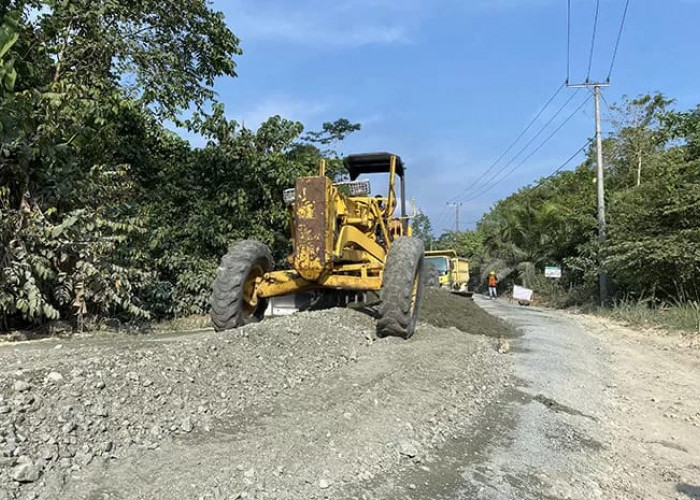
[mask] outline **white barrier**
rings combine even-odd
[[[513,300],[520,302],[531,302],[533,293],[533,290],[516,285],[515,285],[513,289]]]

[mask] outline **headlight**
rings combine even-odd
[[[370,180],[363,180],[335,183],[334,186],[340,188],[351,196],[357,197],[358,196],[369,196],[371,192]],[[283,191],[283,199],[285,204],[290,204],[294,203],[296,196],[296,191],[294,187]]]
[[[346,182],[341,182],[333,185],[337,187],[342,188],[348,192],[350,196],[369,196],[371,192],[370,180],[366,179],[354,181]]]

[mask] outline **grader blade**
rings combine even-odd
[[[295,248],[292,260],[294,269],[305,279],[309,281],[317,281],[323,274],[332,262],[332,239],[333,235],[330,217],[330,202],[329,198],[331,183],[326,176],[299,178],[296,183],[296,215],[294,219]]]

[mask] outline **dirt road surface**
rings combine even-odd
[[[463,498],[630,499],[700,499],[700,345],[697,336],[663,335],[659,332],[642,332],[600,319],[518,307],[501,300],[480,302],[486,310],[516,325],[523,336],[514,342],[514,379],[518,380],[517,387],[494,419],[493,436],[484,459],[465,470],[467,485],[457,497]]]
[[[592,319],[514,306],[504,301],[475,301],[431,291],[422,310],[422,323],[411,341],[374,338],[374,319],[362,313],[338,309],[273,319],[221,335],[209,331],[148,336],[107,336],[0,346],[0,500],[19,499],[360,499],[489,499],[700,498],[700,370],[697,346],[680,337],[660,338]],[[486,314],[484,310],[514,325],[514,329]]]

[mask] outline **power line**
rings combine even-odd
[[[499,175],[519,158],[537,139],[561,113],[577,94],[579,92],[574,92],[571,96],[539,130],[512,158],[493,174],[492,178],[484,183],[480,180],[473,184],[471,189],[468,190],[460,196],[454,198],[464,200],[467,198],[472,199],[472,193],[483,189]]]
[[[435,221],[435,228],[437,229],[440,224],[442,224],[442,222],[445,218],[448,212],[448,209],[446,205],[442,210],[438,216]]]
[[[597,0],[588,70],[586,81],[582,84],[572,85],[567,82],[567,87],[578,87],[593,88],[595,100],[596,149],[597,159],[596,177],[597,181],[597,204],[598,236],[599,248],[603,248],[607,239],[607,230],[604,182],[605,178],[604,173],[600,112],[601,88],[610,86],[610,79],[618,51],[629,7],[630,0],[626,0],[624,11],[613,53],[607,80],[603,82],[591,82],[590,78],[600,6],[600,0]],[[599,282],[600,304],[606,306],[608,297],[608,277],[602,265],[598,274]]]
[[[570,69],[571,37],[571,0],[568,0],[567,19],[567,26],[568,24],[567,33],[567,69],[566,84],[569,85],[570,75]]]
[[[546,102],[537,114],[528,124],[525,128],[507,148],[476,180],[472,185],[472,186],[481,182],[501,161],[526,134],[548,108],[566,85],[566,82],[561,84],[550,98]],[[460,196],[458,195],[450,199],[452,202]]]
[[[607,79],[609,83],[611,76],[616,59],[626,20],[629,8],[630,0],[626,0],[625,7],[621,23],[616,42],[611,63]]]
[[[503,172],[507,168],[515,162],[536,140],[560,114],[573,99],[577,93],[574,93],[554,114],[539,130],[514,156],[492,175],[491,180],[486,180],[486,182],[482,182],[484,176],[473,183],[471,188],[467,190],[461,195],[461,199],[463,199],[470,196],[472,192],[479,191],[489,184],[492,180]],[[457,196],[453,199],[460,199],[460,196]]]
[[[596,7],[591,45],[587,75],[586,79],[587,83],[590,79],[590,75],[591,71],[595,45],[600,8],[600,0],[596,0]]]
[[[592,96],[589,96],[569,115],[565,121],[560,124],[558,128],[553,131],[534,151],[520,162],[516,167],[516,169],[518,168],[531,158],[545,145],[576,115],[590,100]]]
[[[526,157],[519,163],[513,167],[503,176],[499,179],[494,181],[489,185],[483,187],[481,192],[462,200],[465,202],[471,201],[492,189],[507,178],[530,159],[546,145],[546,144],[589,102],[592,96],[588,96],[559,126]]]
[[[581,104],[563,123],[534,150],[525,158],[519,163],[512,168],[502,177],[483,189],[480,193],[474,195],[463,201],[467,202],[476,199],[483,194],[491,190],[506,179],[529,160],[547,144],[570,120],[582,107],[590,101],[590,97],[583,102]]]
[[[582,152],[590,145],[591,141],[592,140],[588,139],[585,144],[574,153],[571,156],[549,175],[541,179],[532,189],[536,189],[542,186],[545,182],[553,177],[560,172],[578,156]]]

